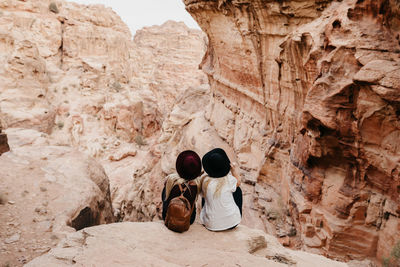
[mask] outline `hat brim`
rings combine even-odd
[[[213,149],[207,153],[203,156],[202,161],[203,168],[207,174],[211,177],[216,178],[224,177],[225,176],[229,173],[230,169],[230,161],[225,152],[221,149]],[[223,156],[224,160],[216,169],[211,163],[211,157],[216,153],[222,156]]]

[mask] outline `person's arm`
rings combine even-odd
[[[232,163],[230,165],[231,167],[231,171],[232,175],[236,178],[237,182],[236,187],[239,187],[241,183],[240,175],[238,174],[237,170],[236,163]]]
[[[165,220],[168,204],[165,198],[165,185],[162,191],[162,197],[161,195],[162,201],[162,219]]]

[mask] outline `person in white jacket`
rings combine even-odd
[[[215,231],[221,231],[235,228],[241,221],[242,205],[242,192],[239,186],[240,184],[240,180],[231,164],[229,159],[224,150],[220,148],[217,148],[210,151],[203,156],[202,161],[203,167],[206,173],[202,176],[201,183],[201,193],[203,197],[203,206],[200,215],[200,221],[208,230]]]

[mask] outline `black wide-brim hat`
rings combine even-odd
[[[230,169],[230,161],[227,155],[223,149],[219,148],[215,148],[207,153],[203,156],[202,161],[203,167],[205,171],[210,177],[217,178],[226,176],[229,173]]]
[[[197,153],[193,151],[189,150],[188,150],[181,152],[178,156],[176,162],[176,169],[180,177],[185,179],[187,180],[191,180],[199,176],[201,172],[202,167],[201,160]]]

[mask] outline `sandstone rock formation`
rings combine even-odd
[[[8,260],[20,258],[22,262],[51,248],[61,236],[67,231],[94,224],[111,221],[107,176],[110,180],[110,191],[116,219],[121,220],[141,221],[156,220],[160,217],[160,194],[164,176],[173,172],[176,155],[182,150],[193,149],[202,155],[213,147],[223,147],[241,169],[245,203],[243,223],[278,236],[283,244],[342,259],[386,256],[400,236],[399,174],[399,107],[399,5],[395,0],[291,1],[213,1],[185,0],[187,8],[210,38],[208,44],[203,33],[174,22],[139,30],[133,41],[127,27],[112,10],[101,5],[85,6],[63,1],[7,0],[0,3],[0,121],[9,136],[11,151],[0,157],[8,177],[4,183],[18,185],[30,173],[55,187],[41,189],[34,179],[27,181],[28,195],[21,184],[0,208],[6,210],[3,216],[14,218],[2,226],[0,236],[5,244],[0,248]],[[47,194],[66,191],[69,185],[63,182],[69,176],[78,186],[71,186],[72,193],[61,194],[59,206],[42,210],[42,202],[51,207]],[[44,219],[30,224],[20,215],[26,202],[29,211]],[[63,257],[82,248],[67,250],[62,244],[54,251]],[[91,159],[76,150],[97,158],[107,174]],[[202,64],[203,73],[196,68],[207,46],[207,51]],[[83,231],[68,238],[80,242]],[[98,229],[130,228],[125,224]],[[78,196],[80,183],[89,190]],[[80,200],[67,207],[69,196]],[[55,260],[50,252],[44,259]],[[75,168],[64,167],[65,161]],[[131,230],[144,230],[134,225]],[[207,75],[211,86],[205,85]],[[101,179],[92,182],[93,175]],[[30,196],[30,202],[21,200]],[[32,226],[39,229],[35,235]]]
[[[213,96],[211,109],[206,115],[220,136],[235,150],[245,182],[255,185],[255,201],[266,220],[277,222],[276,234],[283,238],[291,236],[291,245],[343,259],[386,256],[400,237],[400,201],[399,197],[400,179],[400,110],[400,84],[399,1],[359,1],[353,0],[327,1],[218,1],[185,0],[186,8],[207,34],[209,41],[207,53],[202,63],[202,69],[208,75]],[[290,225],[282,232],[281,224]]]
[[[69,235],[54,249],[30,262],[25,266],[68,266],[72,264],[83,266],[200,266],[208,265],[213,266],[300,266],[348,266],[347,264],[333,261],[320,256],[298,251],[292,251],[281,246],[274,237],[270,236],[259,230],[253,230],[243,226],[228,232],[211,232],[198,224],[192,225],[188,232],[179,235],[169,230],[160,222],[151,222],[139,223],[125,222],[86,228],[78,232]]]
[[[197,87],[208,83],[207,77],[198,67],[206,50],[207,39],[204,33],[198,30],[190,29],[182,22],[168,21],[160,26],[145,27],[137,31],[133,40],[134,50],[134,74],[131,79],[135,89],[138,90],[149,89],[155,95],[159,109],[164,120],[171,111],[175,103],[176,98],[189,87]]]
[[[190,86],[196,87],[207,82],[206,75],[197,67],[206,49],[205,35],[200,31],[187,28],[184,24],[170,21],[160,26],[148,27],[140,30],[133,41],[128,28],[112,10],[101,5],[87,6],[61,1],[54,2],[48,1],[30,0],[26,1],[1,1],[0,32],[1,59],[0,74],[0,99],[1,119],[5,128],[19,127],[37,130],[49,134],[49,144],[71,146],[99,159],[109,175],[113,199],[127,199],[126,190],[131,186],[133,173],[139,173],[143,168],[143,161],[153,166],[158,160],[159,156],[153,154],[150,149],[159,137],[162,123],[166,119],[174,104],[176,97]],[[146,216],[146,221],[152,217]]]
[[[190,85],[196,86],[206,82],[206,76],[197,68],[205,49],[205,36],[201,31],[188,29],[183,23],[169,22],[160,27],[150,27],[140,30],[133,41],[128,28],[112,10],[101,5],[87,6],[61,1],[54,2],[48,1],[28,0],[30,1],[2,1],[0,6],[2,11],[0,19],[1,51],[0,84],[1,88],[0,106],[4,128],[18,127],[35,129],[52,135],[58,144],[71,144],[83,151],[89,152],[92,156],[109,157],[117,143],[131,143],[138,139],[148,138],[158,133],[163,119],[169,112],[177,94]]]
[[[128,185],[124,184],[124,189],[119,189],[120,193],[113,195],[114,203],[117,212],[122,212],[119,217],[123,220],[136,221],[142,221],[160,218],[161,198],[161,192],[163,185],[165,176],[175,171],[175,161],[177,156],[182,150],[193,149],[200,154],[204,152],[198,150],[202,146],[201,135],[218,137],[214,142],[218,140],[219,136],[204,131],[203,127],[210,129],[209,123],[204,120],[204,108],[210,100],[210,93],[208,85],[196,87],[190,87],[176,98],[176,103],[169,115],[163,122],[161,134],[157,141],[149,149],[149,151],[141,161],[136,155],[134,167],[130,164],[130,172],[133,173],[133,179],[130,179]],[[204,151],[212,143],[202,147]]]
[[[0,156],[0,171],[1,175],[0,184],[0,265],[18,266],[47,251],[54,246],[68,233],[90,226],[114,221],[112,211],[108,178],[103,169],[96,161],[80,152],[64,146],[50,146],[47,135],[30,129],[8,129],[9,142],[12,150]]]
[[[182,129],[192,120],[193,113],[201,112],[209,101],[209,88],[206,76],[198,67],[206,47],[205,35],[200,31],[187,28],[184,24],[170,21],[160,26],[146,27],[138,31],[133,39],[134,74],[131,78],[132,92],[149,92],[150,97],[144,98],[142,102],[146,105],[153,104],[147,109],[147,113],[156,111],[156,116],[144,117],[141,127],[143,139],[134,137],[136,154],[134,158],[130,157],[113,162],[107,161],[102,162],[110,178],[113,203],[115,213],[119,220],[130,221],[146,221],[160,218],[160,196],[164,177],[174,168],[175,162],[168,162],[165,168],[162,168],[162,158],[169,157],[176,157],[178,149],[190,149],[194,146],[180,147],[174,147],[180,141]],[[180,118],[172,123],[170,118],[176,116]],[[110,155],[115,152],[109,149]],[[183,105],[184,109],[177,109]],[[169,142],[172,136],[174,141]],[[122,143],[120,147],[127,146]],[[156,124],[156,130],[153,129]]]
[[[19,190],[14,190],[11,177],[23,179],[24,171],[19,166],[9,165],[17,171],[3,182],[14,200],[4,206],[12,218],[3,222],[1,240],[9,240],[15,231],[19,236],[19,241],[2,247],[1,264],[20,264],[54,246],[59,237],[57,229],[68,225],[79,229],[85,226],[112,221],[113,214],[109,202],[109,193],[101,191],[95,186],[80,186],[90,174],[83,170],[89,166],[100,167],[95,162],[76,150],[97,158],[104,167],[111,181],[102,173],[97,174],[105,179],[99,185],[102,190],[109,186],[117,219],[122,219],[129,213],[125,220],[148,220],[159,217],[155,206],[159,201],[159,194],[154,192],[154,199],[146,197],[142,201],[143,191],[152,193],[154,185],[147,183],[143,175],[158,164],[161,152],[155,152],[153,148],[159,137],[162,124],[173,107],[176,97],[186,90],[189,85],[196,88],[207,81],[206,75],[197,67],[206,49],[205,35],[200,30],[191,30],[181,23],[168,22],[163,25],[141,29],[133,41],[128,28],[112,10],[101,5],[86,6],[64,1],[48,1],[29,0],[25,1],[1,1],[0,6],[0,63],[0,120],[9,135],[12,152],[4,155],[0,160],[6,161],[11,156],[16,162],[21,155],[16,153],[28,151],[30,157],[21,161],[33,168],[32,173],[41,177],[55,179],[67,170],[62,179],[78,176],[71,180],[71,191],[83,193],[79,199],[72,194],[64,194],[59,200],[69,204],[68,196],[74,199],[69,208],[61,207],[56,215],[47,207],[43,224],[50,226],[32,236],[25,231],[33,231],[26,222],[13,221],[23,210],[19,207],[25,202],[25,198],[18,199]],[[46,196],[65,189],[63,184],[60,189],[43,187],[43,196],[30,204],[40,212],[42,202],[50,207],[52,202]],[[34,184],[26,183],[26,190],[30,192],[37,189]],[[51,169],[40,170],[43,162],[52,165]],[[138,201],[132,207],[123,205],[133,199]],[[62,165],[63,160],[70,163],[69,169]],[[158,183],[164,177],[159,168]],[[49,153],[53,156],[43,156],[39,153]],[[32,238],[32,243],[26,243],[26,238]],[[74,181],[80,177],[84,180],[79,182]],[[141,205],[147,212],[140,212]],[[8,190],[16,192],[14,197]],[[52,221],[58,215],[57,223]],[[40,245],[32,245],[35,240]],[[52,172],[45,175],[46,170]],[[146,186],[139,186],[146,182]]]

